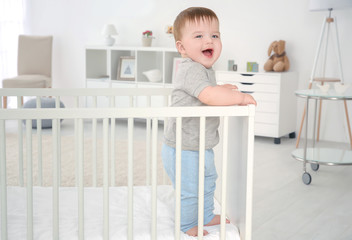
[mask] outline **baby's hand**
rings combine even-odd
[[[249,94],[245,94],[244,92],[244,97],[242,103],[240,105],[244,106],[242,105],[254,104],[256,107],[257,103],[253,97],[253,96]]]

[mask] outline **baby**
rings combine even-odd
[[[179,66],[174,83],[174,90],[172,94],[172,106],[198,106],[211,105],[216,106],[257,104],[252,96],[238,91],[236,86],[231,84],[217,85],[214,71],[212,67],[219,57],[222,49],[219,28],[219,22],[215,13],[210,9],[198,7],[193,7],[182,11],[177,17],[173,25],[176,47],[183,59]],[[183,118],[182,127],[181,179],[181,230],[190,236],[198,236],[198,189],[199,145],[199,118]],[[215,184],[217,178],[217,174],[214,162],[214,154],[213,149],[219,142],[218,128],[220,119],[216,117],[207,117],[206,122],[205,156],[204,205],[204,226],[220,224],[220,216],[213,213]],[[170,118],[166,126],[162,155],[164,167],[174,186],[175,182],[176,136],[175,130],[176,126],[175,119]],[[209,234],[205,230],[204,235]]]

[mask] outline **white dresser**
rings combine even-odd
[[[216,76],[218,84],[223,84],[228,83],[237,85],[240,91],[251,94],[256,100],[257,104],[255,120],[255,135],[259,136],[272,137],[274,138],[274,143],[280,144],[282,136],[289,135],[290,138],[295,138],[296,122],[296,103],[297,99],[293,91],[297,90],[298,76],[297,72],[284,72],[280,73],[272,72],[244,72],[222,71],[217,71]]]

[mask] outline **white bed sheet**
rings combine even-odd
[[[33,187],[34,215],[34,239],[38,240],[42,240],[52,239],[52,188],[44,187]],[[8,187],[8,232],[9,240],[15,240],[26,239],[26,189],[19,187]],[[102,188],[85,188],[85,239],[90,240],[97,240],[102,239],[103,219],[103,192]],[[60,190],[60,239],[71,240],[77,239],[78,227],[78,197],[76,188],[62,187]],[[110,212],[110,239],[127,239],[127,187],[114,187],[109,190]],[[151,188],[146,186],[138,186],[134,188],[134,240],[141,239],[145,240],[150,239],[151,213]],[[174,239],[174,189],[170,186],[158,186],[157,209],[158,207],[157,230],[157,238],[163,240]],[[239,232],[236,226],[232,224],[226,224],[226,239],[236,240],[240,240]],[[209,234],[203,238],[207,240],[219,239],[220,225],[205,227]],[[184,234],[181,233],[181,239],[197,239]],[[215,212],[220,213],[220,205],[215,201]]]

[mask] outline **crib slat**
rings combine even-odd
[[[58,150],[58,171],[59,185],[61,185],[61,128],[60,119],[57,119],[58,123],[58,132],[57,136]],[[60,108],[60,96],[57,96],[55,100],[55,104],[56,108]]]
[[[116,162],[115,155],[115,121],[116,123],[115,118],[112,118],[111,121],[111,146],[110,150],[111,164],[111,179],[110,183],[113,188],[115,185],[116,178],[115,174],[115,170],[116,166],[115,167]]]
[[[203,235],[204,215],[204,177],[205,147],[205,117],[200,117],[200,127],[199,148],[199,172],[198,201],[198,239],[203,239]]]
[[[27,190],[26,188],[27,196],[27,240],[32,240],[33,238],[33,192],[32,171],[32,120],[27,118],[26,123],[26,149],[27,155],[26,153],[27,163],[27,180],[26,178],[27,184]]]
[[[58,119],[53,119],[52,121],[53,143],[53,167],[52,171],[53,177],[53,238],[54,240],[58,240],[59,238],[59,185],[58,154]]]
[[[6,166],[6,143],[5,120],[0,120],[0,177],[1,189],[0,193],[1,199],[1,239],[6,240],[7,240],[8,236],[7,229],[7,182],[6,177],[7,179]]]
[[[252,231],[251,232],[252,226],[252,213],[253,191],[253,171],[254,147],[254,120],[255,106],[250,104],[249,109],[248,123],[247,142],[247,174],[246,179],[247,187],[246,192],[247,196],[246,199],[246,211],[245,215],[246,217],[245,222],[246,230],[245,234],[246,238],[251,239]]]
[[[180,228],[181,208],[181,161],[182,141],[182,119],[183,118],[180,117],[176,118],[176,168],[175,166],[176,171],[175,176],[175,190],[176,194],[175,207],[175,239],[178,240],[180,239]]]
[[[151,118],[147,118],[146,121],[146,184],[147,186],[151,185]],[[147,105],[145,106],[150,107],[151,105],[151,96],[147,96]]]
[[[152,139],[152,189],[152,224],[151,228],[152,232],[151,239],[154,240],[157,238],[157,145],[158,125],[158,120],[157,118],[153,118]]]
[[[134,107],[134,97],[133,96],[129,96],[129,107]]]
[[[151,146],[151,120],[152,119],[148,118],[146,120],[146,184],[148,187],[151,183],[151,173],[150,175],[151,169],[151,150],[150,152]]]
[[[42,167],[42,120],[38,119],[37,120],[37,142],[38,160],[38,185],[41,186],[42,186],[43,182]],[[36,99],[36,107],[37,109],[41,108],[41,100],[39,96],[37,96]]]
[[[79,154],[77,150],[78,148],[78,119],[75,118],[74,121],[74,125],[75,143],[75,150],[76,148],[75,155],[75,186],[78,187],[78,183],[79,167],[78,156]],[[79,106],[79,97],[77,96],[75,96],[75,107],[78,108]]]
[[[97,185],[97,120],[98,119],[94,118],[92,120],[92,177],[93,187],[96,187]],[[97,96],[94,96],[93,99],[93,107],[96,108],[97,106]]]
[[[113,188],[115,185],[115,161],[116,163],[115,156],[115,126],[116,120],[115,118],[111,118],[111,139],[110,158],[111,156],[111,179],[110,183]],[[110,107],[114,108],[115,106],[115,100],[114,96],[111,96],[110,101]]]
[[[19,184],[22,188],[24,185],[23,166],[23,133],[22,124],[22,120],[18,120],[18,148],[19,166]],[[17,97],[17,108],[20,109],[21,107],[21,97]]]
[[[167,107],[169,104],[169,99],[170,95],[164,95],[163,98],[163,107]],[[162,172],[163,178],[163,184],[166,185],[167,185],[167,183],[169,179],[166,173],[166,171],[164,171]],[[165,127],[167,124],[167,122],[168,118],[164,118],[164,130],[165,132]]]
[[[223,126],[223,148],[222,153],[223,151],[222,168],[222,174],[221,178],[222,182],[221,189],[221,213],[220,228],[220,232],[221,240],[225,240],[226,238],[226,201],[227,193],[226,195],[227,183],[227,174],[228,148],[228,125],[229,119],[228,117],[224,117]]]
[[[84,162],[83,164],[84,158],[84,148],[83,143],[84,139],[83,124],[83,119],[78,119],[78,172],[78,229],[79,239],[83,240],[84,238],[84,181]]]
[[[133,239],[133,157],[134,159],[133,151],[134,153],[133,145],[133,141],[134,141],[133,137],[134,123],[134,119],[132,118],[128,118],[128,239],[131,240]]]
[[[108,240],[109,238],[109,151],[109,143],[108,139],[109,135],[108,130],[108,119],[104,117],[103,122],[103,174],[103,218],[104,216],[103,225],[103,238],[104,240]]]

